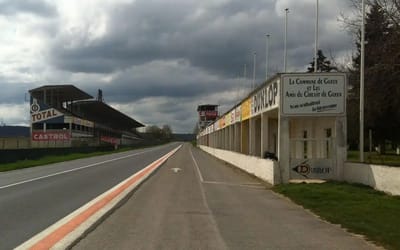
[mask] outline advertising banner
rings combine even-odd
[[[207,118],[214,119],[218,116],[218,112],[216,111],[203,111],[205,112],[204,114]]]
[[[31,114],[31,119],[32,123],[36,123],[43,122],[45,121],[49,123],[52,122],[60,122],[62,123],[64,121],[63,114],[53,108],[52,108],[45,110],[34,113]],[[55,119],[55,118],[59,118],[60,119]]]
[[[230,114],[230,124],[234,124],[236,121],[235,116],[236,114],[235,109],[231,111]]]
[[[221,119],[219,119],[219,129],[223,129],[225,126],[225,121],[224,117],[221,117]]]
[[[241,117],[242,121],[246,120],[250,118],[250,113],[251,115],[250,111],[251,105],[251,98],[249,98],[245,100],[241,105]]]
[[[88,127],[94,127],[94,122],[89,121],[84,119],[79,118],[70,116],[64,116],[64,123],[72,123],[74,124],[83,126]]]
[[[341,115],[345,114],[346,86],[346,75],[343,73],[313,73],[309,74],[286,74],[282,75],[281,108],[282,115],[293,116],[328,115]]]
[[[116,145],[120,144],[120,139],[118,138],[107,136],[101,136],[100,139],[101,141],[110,143],[114,145]]]
[[[63,123],[64,119],[64,114],[53,108],[49,108],[46,104],[40,103],[35,99],[33,97],[30,110],[31,116],[31,123],[39,123],[43,122],[50,123]]]
[[[33,131],[32,134],[32,140],[35,141],[69,141],[71,138],[70,133],[67,131],[50,131],[52,132]]]
[[[333,163],[332,159],[290,159],[290,175],[292,179],[332,179],[335,175]]]
[[[235,122],[240,122],[241,120],[241,106],[238,106],[235,110]]]
[[[230,112],[228,113],[224,116],[225,120],[225,127],[231,125],[231,113]]]
[[[251,117],[278,107],[279,102],[278,87],[278,81],[274,81],[269,84],[261,89],[251,97]]]

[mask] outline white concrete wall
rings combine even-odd
[[[277,162],[271,160],[258,158],[259,157],[250,156],[230,151],[213,148],[205,146],[199,145],[200,148],[205,151],[216,157],[233,165],[273,185],[280,183],[280,173]]]
[[[344,173],[344,180],[348,182],[355,183],[359,183],[367,185],[372,187],[378,190],[395,195],[400,195],[400,168],[396,167],[392,167],[376,165],[354,163],[350,163],[346,162],[343,169]]]

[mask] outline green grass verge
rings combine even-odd
[[[0,164],[0,172],[8,171],[13,170],[32,167],[61,162],[73,160],[78,159],[91,157],[122,152],[136,149],[145,148],[151,146],[144,146],[140,147],[124,147],[117,150],[109,151],[105,151],[89,153],[74,153],[63,155],[46,156],[35,160],[23,160],[15,162],[10,163]]]
[[[387,195],[364,185],[356,185],[338,182],[329,182],[321,184],[288,184],[275,186],[273,190],[286,196],[296,203],[310,210],[324,219],[334,224],[338,224],[352,232],[359,234],[365,235],[368,239],[381,245],[388,249],[400,249],[400,197]]]
[[[394,152],[385,154],[385,155],[374,152],[368,153],[370,152],[365,152],[365,163],[376,164],[394,166],[400,166],[400,155],[396,155]],[[359,151],[348,151],[348,161],[355,162],[359,162]]]

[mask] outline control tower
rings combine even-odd
[[[202,130],[215,121],[218,117],[218,105],[208,104],[204,104],[206,105],[199,105],[197,108],[198,113],[199,115],[199,119],[198,124],[199,130]]]

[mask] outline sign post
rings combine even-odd
[[[346,141],[346,124],[345,120],[346,110],[346,75],[343,73],[292,73],[281,75],[280,108],[280,121],[289,121],[289,125],[284,126],[280,125],[279,135],[287,140],[281,139],[281,143],[280,147],[281,153],[280,163],[283,170],[291,172],[289,178],[293,179],[300,178],[329,179],[341,179],[342,170],[342,166],[345,159]],[[282,156],[288,157],[288,161],[282,159]],[[284,155],[281,152],[289,152]]]

